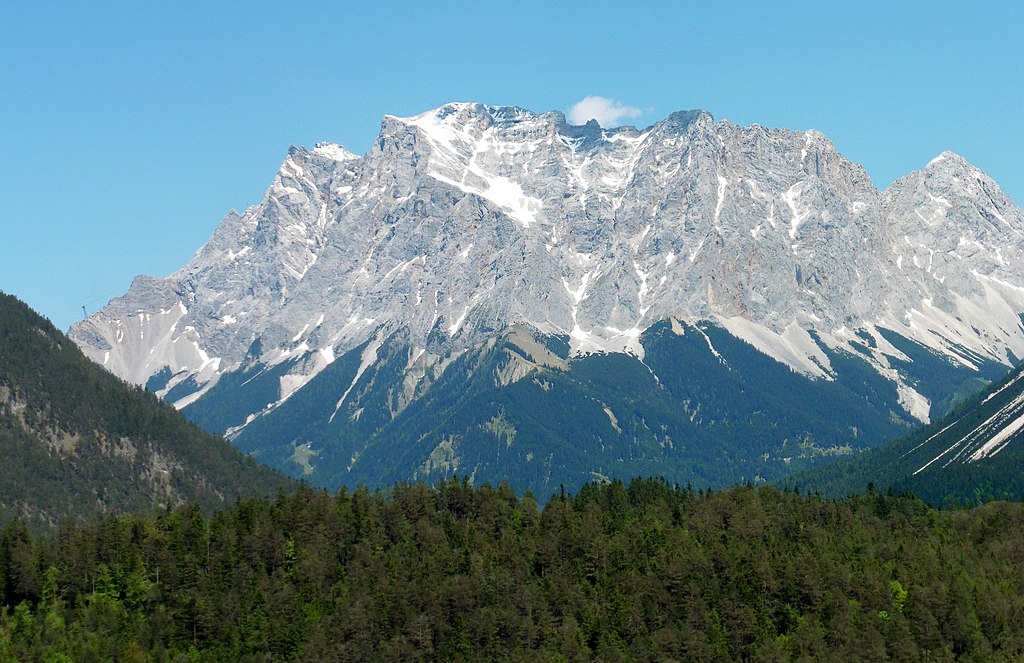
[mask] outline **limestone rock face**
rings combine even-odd
[[[166,376],[152,388],[182,408],[202,396],[224,373],[255,364],[271,367],[287,364],[276,402],[284,401],[337,358],[366,343],[370,349],[400,330],[408,349],[407,398],[429,387],[429,368],[520,324],[546,335],[567,335],[571,354],[626,353],[644,360],[643,332],[659,321],[711,322],[812,379],[834,379],[829,350],[850,350],[899,387],[902,408],[919,419],[928,419],[928,402],[897,367],[910,359],[879,330],[892,331],[967,367],[1024,358],[1024,215],[985,174],[949,152],[879,193],[862,167],[845,159],[821,133],[738,126],[701,111],[678,112],[645,129],[569,125],[562,114],[456,102],[411,118],[385,117],[374,146],[361,158],[332,143],[291,150],[259,205],[225,217],[205,246],[179,271],[163,279],[139,277],[125,295],[72,328],[71,335],[90,357],[135,384]]]

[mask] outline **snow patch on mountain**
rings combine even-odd
[[[1021,393],[960,439],[944,449],[940,453],[916,470],[913,474],[918,474],[942,460],[942,466],[947,466],[955,462],[975,462],[995,455],[1005,448],[1011,438],[1024,428],[1024,393]]]

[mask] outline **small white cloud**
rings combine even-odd
[[[623,105],[614,100],[599,96],[587,96],[572,107],[569,113],[569,119],[574,124],[585,124],[589,119],[594,119],[603,127],[616,126],[623,118],[635,118],[643,115],[640,108]]]

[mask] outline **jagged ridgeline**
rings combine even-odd
[[[945,417],[905,437],[827,466],[799,473],[783,481],[783,485],[799,489],[817,491],[829,496],[840,497],[862,491],[871,484],[877,490],[909,491],[938,506],[953,507],[979,503],[991,500],[1024,500],[1024,367],[1019,367],[1004,378],[958,406]]]
[[[220,438],[204,432],[154,396],[115,377],[85,357],[73,342],[15,297],[0,292],[0,454],[0,520],[17,515],[40,527],[55,525],[61,518],[175,506],[189,500],[207,508],[224,505],[240,496],[272,493],[293,486],[286,477],[247,458]]]
[[[455,102],[410,118],[385,116],[378,139],[362,157],[331,143],[291,149],[259,205],[227,215],[190,262],[166,278],[138,277],[126,294],[72,328],[71,335],[88,356],[130,382],[146,386],[206,427],[276,467],[330,487],[462,475],[545,494],[595,478],[654,473],[706,485],[776,479],[793,468],[879,444],[944,414],[957,400],[1000,378],[1024,353],[1024,213],[979,169],[948,151],[882,191],[822,133],[737,125],[702,111],[677,112],[646,128],[569,125],[561,113]]]

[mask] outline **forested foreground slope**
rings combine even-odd
[[[61,518],[81,518],[101,513],[148,509],[194,502],[211,509],[252,493],[271,494],[296,485],[279,473],[258,464],[218,437],[204,432],[145,390],[127,384],[87,359],[73,342],[17,298],[0,292],[0,522],[17,514],[36,527],[55,526]]]
[[[741,487],[703,495],[652,480],[586,486],[576,497],[553,497],[542,510],[531,496],[520,499],[505,486],[473,488],[452,479],[437,488],[397,485],[389,494],[339,491],[335,496],[309,489],[273,500],[251,497],[209,517],[190,505],[157,517],[121,516],[66,527],[53,539],[32,538],[17,520],[0,532],[0,660],[155,660],[160,661],[575,660],[906,660],[1021,660],[1024,643],[1024,504],[992,503],[972,510],[936,512],[914,497],[871,493],[838,502],[766,488]]]

